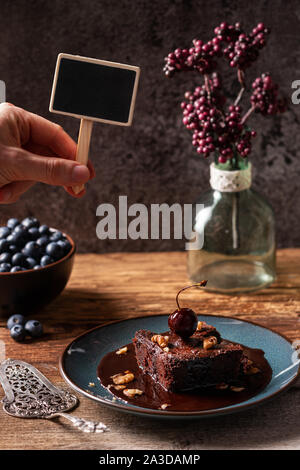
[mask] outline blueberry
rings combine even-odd
[[[12,233],[21,233],[25,234],[26,233],[27,235],[27,229],[26,227],[22,225],[19,225],[14,228]]]
[[[70,242],[66,239],[64,240],[58,240],[57,243],[62,249],[63,250],[63,254],[65,255],[70,251],[71,247],[71,246]]]
[[[2,227],[0,227],[0,239],[6,238],[6,237],[10,235],[11,231],[8,227],[4,226]]]
[[[47,255],[46,255],[42,257],[40,261],[40,265],[43,267],[44,266],[46,266],[54,262],[54,259]]]
[[[27,217],[22,221],[22,225],[28,229],[34,227],[39,227],[40,224],[38,220],[34,217]]]
[[[40,265],[36,264],[33,269],[36,270],[40,269],[42,267]]]
[[[18,219],[14,218],[10,218],[7,222],[7,226],[8,228],[13,229],[18,225],[20,225],[20,223]]]
[[[41,248],[39,244],[38,244],[34,241],[29,241],[25,246],[23,252],[26,255],[24,256],[31,257],[36,259],[40,259],[39,258],[41,254]]]
[[[23,268],[19,266],[15,266],[11,268],[10,272],[12,273],[16,272],[24,270],[23,269]]]
[[[41,225],[38,229],[41,236],[45,235],[49,235],[49,227],[46,225]]]
[[[11,234],[5,239],[11,244],[13,244],[13,240],[14,238],[13,234]]]
[[[34,258],[30,257],[27,257],[26,260],[26,266],[28,269],[32,269],[36,266],[37,262]]]
[[[36,240],[40,237],[40,233],[37,227],[32,227],[28,229],[28,233],[31,240]]]
[[[10,329],[10,334],[12,338],[16,341],[20,342],[24,341],[24,340],[26,336],[26,332],[24,326],[17,324]]]
[[[25,326],[25,330],[27,334],[34,338],[37,338],[42,336],[43,332],[43,328],[41,323],[37,320],[30,320],[26,322]]]
[[[23,315],[17,314],[13,314],[15,315],[10,316],[7,321],[7,328],[10,329],[14,326],[14,325],[19,324],[23,326],[25,325],[26,321],[25,317]]]
[[[3,263],[10,263],[11,261],[11,254],[7,252],[5,252],[0,255],[0,264]]]
[[[63,238],[63,236],[62,232],[61,232],[57,230],[55,230],[50,236],[50,240],[54,242],[55,242]]]
[[[63,251],[60,245],[59,245],[55,242],[50,242],[46,247],[46,251],[47,255],[51,256],[54,260],[56,260],[60,259],[63,255]]]
[[[49,237],[45,235],[42,236],[36,240],[36,243],[42,248],[44,248],[49,242]]]
[[[13,245],[9,245],[9,253],[12,255],[16,253],[17,251],[18,253],[18,248],[17,246],[12,244]]]
[[[13,244],[19,246],[23,246],[26,242],[28,239],[28,233],[26,229],[26,228],[21,225],[18,225],[9,237],[7,237],[7,239],[9,242],[9,244]]]
[[[19,253],[15,253],[12,257],[12,265],[15,266],[25,267],[26,263],[26,255],[22,253],[18,252]]]
[[[10,272],[11,268],[11,264],[7,263],[1,263],[0,266],[0,272]]]
[[[7,251],[9,247],[9,242],[5,239],[0,239],[0,253],[2,253],[7,252]]]

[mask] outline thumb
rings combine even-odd
[[[75,183],[86,183],[90,177],[90,172],[87,166],[78,163],[72,160],[54,157],[47,157],[34,154],[20,148],[11,148],[9,151],[14,153],[13,158],[6,159],[5,165],[7,166],[10,161],[10,171],[11,179],[18,181],[27,181],[25,180],[37,181],[53,185],[71,186]]]

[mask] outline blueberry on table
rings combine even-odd
[[[4,226],[3,226],[1,227],[0,228],[0,239],[6,238],[6,237],[10,235],[11,231],[8,227]]]
[[[20,314],[15,314],[11,316],[10,316],[7,321],[7,328],[10,329],[15,325],[18,324],[23,326],[24,324],[25,326],[26,321],[24,316]]]
[[[9,247],[9,241],[8,243],[7,239],[0,239],[0,252],[1,254],[7,252]]]
[[[39,244],[38,244],[34,241],[29,241],[25,246],[23,250],[24,255],[28,257],[33,257],[31,258],[39,259],[39,258],[41,254],[41,248]]]
[[[25,330],[27,334],[34,338],[37,338],[42,336],[43,332],[43,328],[41,323],[37,320],[28,320],[25,324]]]
[[[45,235],[42,236],[36,240],[36,243],[42,248],[44,248],[49,242],[49,237]]]
[[[26,255],[22,253],[18,252],[19,253],[15,253],[12,257],[11,263],[13,266],[24,267],[26,266]]]
[[[28,229],[34,227],[39,227],[40,224],[38,220],[34,217],[27,217],[22,221],[22,225]]]
[[[0,266],[0,271],[1,273],[10,272],[11,270],[11,266],[12,268],[11,264],[7,263],[1,263]]]
[[[17,324],[13,326],[12,327],[10,330],[10,334],[12,338],[16,341],[20,342],[24,341],[26,336],[26,332],[24,326],[19,324]]]
[[[58,243],[54,242],[50,242],[46,247],[46,253],[55,260],[56,260],[60,259],[63,255],[63,250],[61,246]]]
[[[41,258],[40,263],[40,265],[43,267],[53,263],[54,261],[55,260],[51,257],[47,255],[45,255]]]
[[[61,232],[57,230],[55,230],[50,236],[50,240],[54,242],[55,242],[62,239],[63,237],[63,236],[62,232]]]
[[[3,263],[10,263],[11,261],[11,254],[9,252],[5,252],[0,255],[0,264]]]

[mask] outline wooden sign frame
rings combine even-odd
[[[58,54],[55,71],[50,100],[49,111],[55,113],[59,114],[72,116],[80,119],[91,120],[96,122],[100,122],[117,125],[124,126],[130,126],[132,123],[135,104],[138,85],[140,73],[140,68],[136,66],[113,62],[76,55],[69,54],[65,53]],[[135,71],[136,73],[132,95],[132,98],[127,122],[122,122],[109,120],[100,118],[96,118],[92,116],[83,115],[66,112],[54,109],[54,100],[60,65],[61,60],[63,58],[102,65],[110,67],[120,68]]]

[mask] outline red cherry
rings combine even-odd
[[[192,335],[196,330],[198,322],[197,316],[193,310],[189,308],[181,308],[176,310],[169,316],[168,321],[169,328],[175,333],[183,337],[188,337]]]

